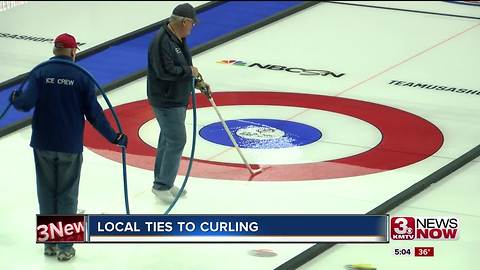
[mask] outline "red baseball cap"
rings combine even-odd
[[[67,33],[63,33],[56,37],[55,42],[54,40],[55,47],[60,48],[75,48],[79,49],[77,45],[77,43],[75,37]]]

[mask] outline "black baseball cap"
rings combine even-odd
[[[172,13],[174,15],[175,15],[191,19],[196,23],[198,22],[196,14],[196,12],[193,6],[188,3],[183,3],[185,4],[181,4],[175,7]]]

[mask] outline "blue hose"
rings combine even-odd
[[[175,205],[179,198],[183,192],[187,183],[189,177],[193,162],[195,150],[196,140],[196,127],[197,123],[196,108],[195,84],[195,79],[193,79],[192,84],[192,89],[191,93],[192,97],[193,119],[193,129],[192,146],[188,168],[182,185],[179,191],[174,200],[167,210],[165,211],[164,215],[168,215],[171,210]]]
[[[123,132],[122,128],[116,113],[114,109],[104,91],[99,84],[91,74],[86,70],[82,67],[75,63],[70,61],[59,59],[52,59],[41,63],[34,68],[32,70],[29,74],[27,78],[23,81],[18,90],[22,90],[25,84],[33,73],[33,71],[47,64],[54,63],[60,63],[69,65],[73,66],[77,68],[88,76],[95,84],[104,98],[108,106],[111,111],[117,126],[120,133],[124,133]],[[129,208],[128,195],[127,175],[126,168],[126,154],[125,147],[121,147],[122,149],[122,163],[123,169],[124,191],[125,203],[126,213],[130,214]],[[4,116],[12,104],[10,103],[6,109],[1,115],[0,120]]]
[[[10,101],[9,103],[5,110],[4,110],[0,116],[0,119],[2,119],[6,114],[10,108],[12,104]]]

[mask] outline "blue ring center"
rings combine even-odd
[[[226,123],[236,141],[240,148],[265,149],[272,149],[285,148],[306,145],[317,141],[322,137],[322,133],[317,129],[311,126],[304,124],[285,120],[269,119],[240,119],[238,120],[227,120]],[[215,122],[200,129],[199,133],[202,138],[211,142],[226,146],[234,146],[229,138],[221,122]]]

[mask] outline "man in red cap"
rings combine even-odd
[[[32,120],[31,148],[33,148],[36,172],[37,195],[41,215],[68,215],[77,213],[77,205],[80,174],[83,158],[82,153],[83,149],[84,117],[110,142],[126,147],[127,143],[127,136],[121,133],[116,133],[106,119],[102,108],[97,101],[95,85],[91,78],[77,67],[65,63],[51,62],[33,70],[26,85],[25,92],[14,91],[9,99],[17,110],[28,111],[35,107]],[[52,59],[74,62],[76,57],[77,44],[75,39],[72,35],[65,33],[60,35],[55,39]],[[57,260],[64,261],[69,260],[76,255],[72,244],[45,244],[44,254],[48,256],[57,256]]]
[[[151,43],[148,53],[147,88],[148,99],[161,129],[158,142],[154,171],[154,178],[152,192],[165,203],[171,203],[178,194],[179,188],[174,185],[180,162],[181,157],[186,141],[185,119],[189,96],[192,90],[192,83],[194,78],[199,77],[199,71],[192,63],[192,58],[185,39],[191,33],[192,29],[197,22],[196,10],[190,4],[186,3],[175,7],[168,22],[162,26]],[[211,87],[207,84],[203,84],[202,92],[209,96]]]

